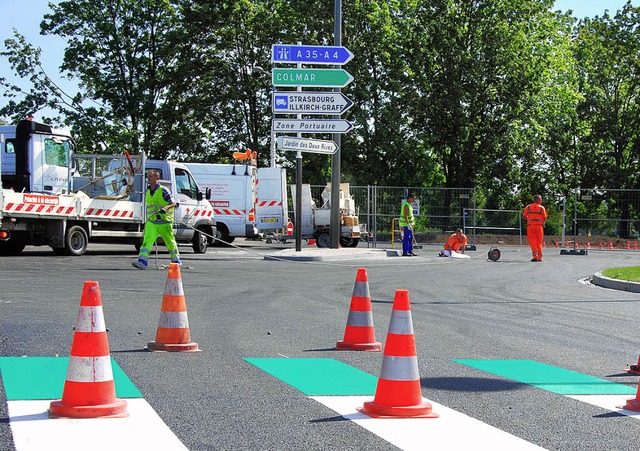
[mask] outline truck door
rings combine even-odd
[[[179,207],[175,211],[175,227],[176,231],[175,236],[178,241],[188,241],[194,232],[191,227],[195,227],[195,216],[198,205],[197,194],[198,196],[198,188],[196,183],[191,174],[184,169],[180,168],[174,168],[175,186],[175,200],[179,203]]]
[[[68,190],[69,186],[69,159],[71,152],[71,142],[57,137],[35,134],[31,136],[32,154],[33,156],[31,169],[32,171],[32,186],[34,192],[43,192],[55,194],[59,194],[64,190]]]

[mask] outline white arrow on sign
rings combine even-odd
[[[345,133],[351,130],[353,126],[349,121],[342,119],[274,119],[272,122],[273,131],[276,133],[288,133],[292,132],[301,133]]]
[[[302,91],[298,92],[280,91],[275,91],[272,96],[272,111],[275,113],[299,113],[313,115],[340,115],[349,109],[354,103],[340,92],[320,92]]]
[[[337,144],[331,140],[320,140],[308,139],[286,136],[281,136],[277,138],[278,147],[284,150],[289,150],[307,152],[325,154],[334,154],[338,149]]]

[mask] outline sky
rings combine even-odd
[[[49,75],[65,89],[74,91],[74,83],[62,80],[57,77],[58,69],[62,62],[64,47],[64,40],[55,36],[40,36],[39,31],[39,25],[43,17],[49,10],[48,3],[58,3],[58,0],[0,0],[0,28],[0,49],[4,50],[4,40],[13,37],[13,28],[26,37],[30,43],[41,48],[43,66]],[[625,4],[627,0],[556,0],[554,8],[565,11],[571,9],[576,18],[592,17],[603,14],[607,8],[612,15]],[[8,61],[0,56],[0,76],[14,80],[9,68]],[[640,6],[640,0],[632,0],[633,5]],[[4,105],[5,101],[0,95],[0,105]],[[35,115],[35,119],[40,119],[39,115]]]

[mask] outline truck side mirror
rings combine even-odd
[[[203,200],[203,198],[206,198],[208,200],[212,199],[211,198],[211,189],[210,187],[206,187],[204,197],[203,194],[200,192],[198,192],[198,200]]]
[[[197,193],[197,199],[198,201],[202,201],[204,198],[203,192],[199,191]]]

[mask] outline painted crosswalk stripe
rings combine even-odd
[[[113,375],[117,398],[126,398],[129,416],[125,418],[91,419],[48,419],[48,410],[51,400],[60,399],[62,395],[69,357],[0,357],[0,371],[7,401],[10,424],[16,451],[39,451],[45,449],[64,449],[68,451],[86,451],[89,443],[92,451],[111,451],[115,449],[148,449],[168,451],[187,449],[143,398],[140,392],[112,358]]]
[[[425,436],[434,449],[472,449],[482,443],[491,443],[491,450],[537,450],[544,449],[533,444],[473,418],[430,400],[425,400],[433,405],[433,410],[441,416],[436,419],[411,418],[391,419],[372,418],[357,411],[367,401],[372,401],[378,378],[337,360],[324,358],[246,358],[245,360],[278,379],[294,387],[318,402],[403,450],[425,450]]]
[[[636,388],[616,383],[588,375],[532,360],[489,360],[467,359],[455,359],[452,361],[483,371],[561,395],[613,395],[636,394]]]

